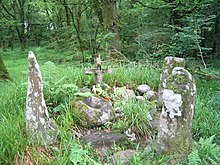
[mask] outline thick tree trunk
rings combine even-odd
[[[10,79],[9,74],[3,62],[2,56],[0,54],[0,79]]]
[[[109,40],[108,45],[109,56],[114,56],[114,54],[120,50],[119,37],[119,15],[117,5],[117,0],[102,0],[102,13],[103,23],[104,29],[106,33],[114,33],[114,34],[113,38]]]

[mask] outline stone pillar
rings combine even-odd
[[[41,144],[45,145],[47,144],[51,144],[55,142],[57,134],[56,126],[55,122],[51,119],[49,117],[43,94],[43,87],[42,76],[37,61],[33,52],[29,52],[28,59],[29,64],[28,67],[28,86],[27,90],[26,107],[26,115],[25,113],[26,121],[26,127],[28,135],[33,139],[38,140]]]
[[[192,126],[192,121],[194,110],[194,99],[196,90],[195,83],[191,74],[186,70],[182,67],[172,67],[178,64],[175,62],[179,62],[183,66],[184,59],[176,58],[171,58],[169,57],[165,59],[164,70],[162,74],[161,91],[160,95],[162,102],[162,111],[160,117],[158,131],[157,142],[157,152],[159,153],[163,152],[167,155],[173,155],[175,159],[187,157],[186,156],[190,153],[192,145],[192,132],[191,134]]]
[[[184,69],[185,65],[185,60],[183,58],[171,57],[169,56],[165,58],[163,66],[163,70],[161,75],[160,78],[160,82],[158,92],[158,99],[162,104],[162,93],[164,87],[165,89],[166,85],[167,79],[170,75],[171,74],[173,69],[176,67],[183,67]]]

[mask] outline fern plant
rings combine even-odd
[[[205,139],[201,138],[198,143],[195,143],[195,145],[191,153],[188,157],[188,164],[191,165],[201,165],[199,164],[208,165],[218,165],[220,162],[220,146],[214,143],[213,144],[213,140],[215,136],[214,135],[209,138]]]

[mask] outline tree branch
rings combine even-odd
[[[7,13],[13,18],[14,18],[14,14],[13,16],[5,6],[1,0],[1,2],[3,8],[6,12]]]
[[[134,1],[139,4],[143,7],[150,8],[151,9],[155,9],[153,10],[157,9],[160,9],[160,7],[157,7],[149,6],[138,0]]]

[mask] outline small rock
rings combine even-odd
[[[136,96],[136,100],[144,100],[146,99],[142,96]]]
[[[146,92],[146,96],[148,100],[151,100],[156,99],[156,95],[154,91],[150,90],[151,91]]]
[[[129,129],[125,131],[125,135],[127,136],[130,141],[136,141],[137,140],[135,136],[136,136],[135,133],[132,132],[130,128]]]
[[[116,95],[122,99],[127,100],[132,99],[136,97],[135,92],[132,90],[121,87],[122,88],[116,88]]]
[[[80,88],[79,90],[81,93],[85,93],[90,92],[92,91],[88,88]]]
[[[151,89],[149,85],[143,84],[141,86],[140,84],[137,88],[137,91],[141,94],[143,94],[147,92]]]
[[[114,165],[119,164],[125,165],[125,164],[129,163],[129,160],[134,156],[136,152],[134,150],[128,149],[129,150],[120,151],[114,154],[113,155],[111,158],[112,162]]]

